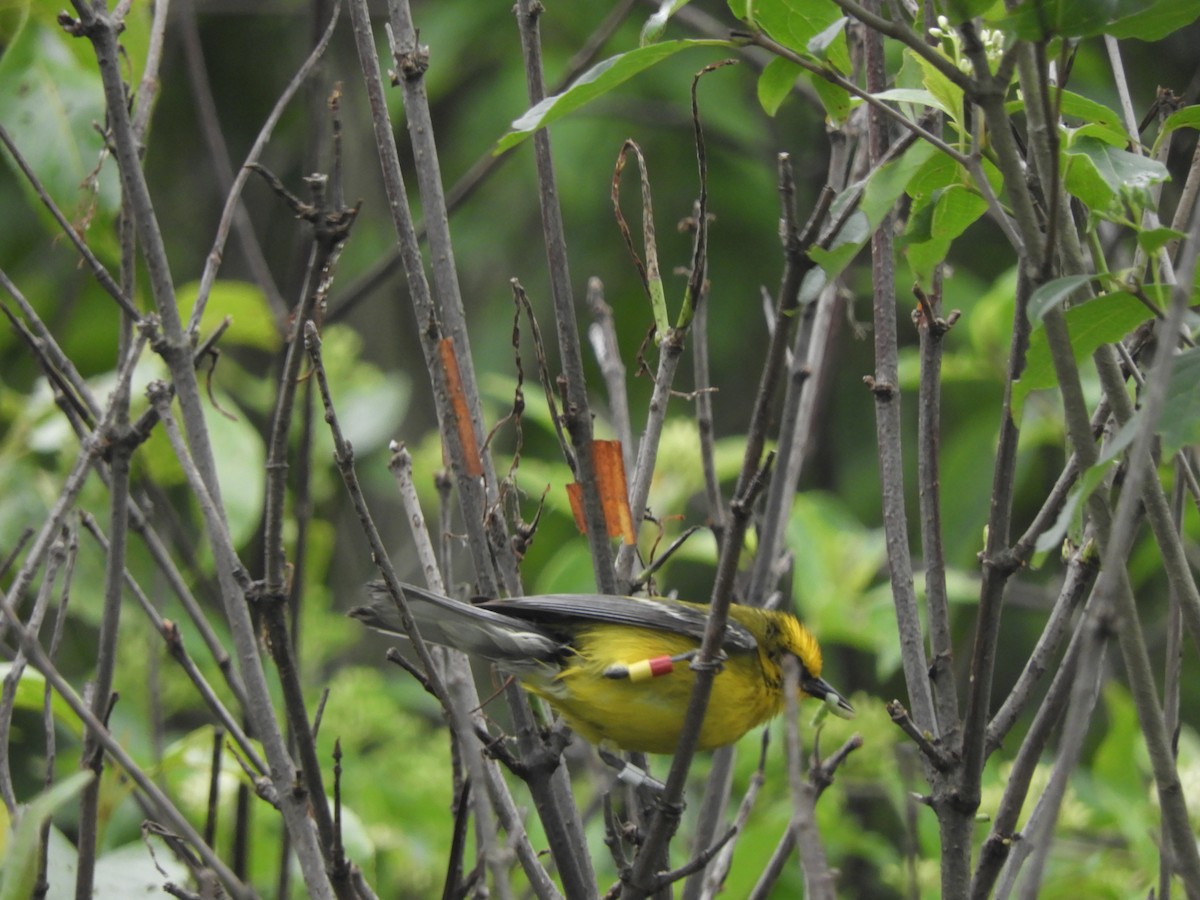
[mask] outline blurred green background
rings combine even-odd
[[[822,828],[847,896],[937,896],[936,831],[933,815],[908,797],[924,788],[911,747],[897,740],[882,703],[904,694],[880,525],[873,400],[861,379],[873,371],[869,266],[851,266],[822,384],[819,423],[789,529],[797,609],[823,641],[829,680],[854,698],[866,747],[852,756],[819,807]],[[383,642],[343,618],[372,574],[371,560],[330,459],[330,443],[318,416],[300,654],[311,696],[331,690],[320,738],[327,751],[340,736],[348,757],[342,795],[354,818],[350,848],[384,896],[424,897],[440,889],[451,829],[447,736],[434,706],[408,678],[382,663]],[[428,518],[435,520],[434,474],[443,466],[416,326],[399,271],[368,283],[395,247],[348,23],[344,18],[318,74],[285,114],[261,162],[302,197],[304,176],[331,166],[328,93],[340,83],[345,196],[363,209],[339,263],[324,334],[331,384],[376,516],[402,570],[417,574],[385,459],[391,438],[411,447]],[[809,93],[797,92],[770,118],[756,100],[757,67],[753,56],[702,81],[699,100],[708,142],[710,210],[710,340],[719,468],[729,493],[766,340],[761,291],[776,292],[782,267],[774,158],[787,151],[795,166],[801,219],[826,181],[829,145],[823,112]],[[202,123],[184,37],[194,26],[224,140],[235,168],[328,16],[327,2],[195,0],[174,4],[145,164],[182,302],[191,303],[225,198]],[[642,146],[650,173],[664,274],[689,262],[690,238],[674,226],[690,213],[698,188],[688,95],[694,72],[729,53],[708,47],[684,52],[553,127],[552,136],[579,320],[587,278],[599,277],[615,314],[636,431],[645,417],[651,380],[632,376],[652,315],[613,218],[610,195],[613,166],[626,137]],[[953,245],[943,303],[964,313],[947,340],[943,395],[943,509],[958,660],[967,659],[1011,320],[1013,261],[993,225],[981,220]],[[0,120],[111,270],[117,268],[113,163],[105,160],[94,192],[83,181],[99,161],[100,95],[86,47],[63,38],[48,0],[0,8]],[[554,333],[530,145],[507,157],[450,218],[470,334],[491,425],[508,411],[515,383],[510,278],[522,281],[548,336]],[[1043,896],[1142,896],[1156,873],[1153,798],[1129,700],[1112,685],[1069,804]],[[443,0],[414,4],[422,41],[432,48],[427,81],[445,182],[461,179],[528,106],[511,3]],[[280,342],[270,308],[236,239],[229,242],[208,322],[234,316],[210,381],[221,410],[210,417],[235,535],[250,571],[259,574],[263,437],[276,387]],[[10,165],[0,177],[0,263],[98,390],[113,379],[116,313]],[[28,351],[8,328],[0,330],[0,555],[41,521],[78,449]],[[131,610],[124,619],[114,728],[144,758],[161,760],[161,777],[201,807],[207,784],[208,721],[144,620]],[[594,589],[586,545],[571,521],[556,445],[540,390],[528,381],[522,462],[516,474],[521,517],[530,520],[547,485],[546,514],[522,567],[528,591]],[[672,534],[706,519],[691,403],[678,398],[673,407],[650,503]],[[308,245],[307,230],[260,180],[252,177],[244,201],[274,283],[289,308],[298,297]],[[1058,398],[1039,394],[1026,405],[1014,528],[1028,523],[1063,464]],[[165,441],[155,438],[138,454],[136,475],[153,477],[156,519],[192,556],[184,562],[202,597],[209,600],[207,550],[190,539],[198,521]],[[1014,681],[1057,591],[1062,569],[1053,557],[1010,587],[995,688],[999,696]],[[1122,44],[1140,114],[1162,84],[1196,102],[1195,25],[1157,44]],[[772,749],[768,790],[740,843],[726,894],[748,892],[790,814],[778,747]],[[81,683],[92,667],[104,556],[83,536],[62,667]],[[542,23],[548,81],[555,82],[613,5],[550,2]],[[659,588],[702,600],[710,589],[716,545],[704,532],[660,575]],[[1166,590],[1149,546],[1136,549],[1132,565],[1151,649],[1162,657]],[[907,304],[913,276],[900,264],[897,277],[906,423],[915,434],[915,336]],[[1074,90],[1114,107],[1116,98],[1101,43],[1083,42],[1071,76]],[[36,792],[42,751],[35,711],[18,712],[15,763],[23,790]],[[113,777],[107,847],[135,841],[139,813]],[[258,814],[253,859],[255,881],[269,894],[275,863],[273,816]],[[181,616],[136,540],[129,566],[173,619]],[[599,51],[600,58],[633,48],[650,6],[639,4]],[[130,73],[140,73],[148,12],[138,4],[127,32]],[[1002,749],[990,763],[983,813],[997,802],[1010,754]],[[611,436],[599,371],[585,345],[600,437]],[[1197,785],[1195,733],[1186,728],[1179,752],[1186,787]],[[1188,657],[1183,678],[1185,722],[1200,703],[1195,660]],[[727,29],[736,23],[722,3],[697,1],[688,8]],[[1195,145],[1191,132],[1181,135],[1169,163],[1177,184]],[[80,503],[104,522],[107,495],[93,479]],[[851,726],[836,721],[820,735],[826,753],[851,735]],[[511,427],[497,436],[497,469],[506,471],[514,447]],[[909,452],[910,524],[918,553],[914,455]],[[743,784],[757,756],[752,735],[738,765]],[[625,214],[636,222],[634,176],[626,172]],[[676,309],[685,280],[667,274],[668,303]],[[795,896],[800,874],[790,871],[776,895]],[[666,37],[694,36],[693,27],[673,21]],[[533,354],[523,323],[522,361],[531,373]],[[593,853],[603,860],[599,821],[592,821]],[[1193,552],[1198,528],[1194,508],[1186,519]],[[140,383],[163,372],[147,358]],[[691,389],[689,357],[676,387]],[[71,768],[69,739],[59,766]]]

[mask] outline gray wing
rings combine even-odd
[[[549,594],[487,601],[477,608],[553,628],[556,622],[582,619],[641,627],[677,633],[702,640],[708,621],[707,608],[669,600],[644,599],[613,595],[589,594]],[[757,641],[748,629],[730,619],[721,648],[728,651],[751,651],[757,648]]]
[[[424,640],[479,656],[500,663],[547,662],[560,656],[566,648],[548,630],[534,623],[475,605],[455,601],[406,583],[403,588],[411,612]],[[370,604],[351,609],[348,615],[379,631],[407,637],[399,612],[382,582],[372,582]]]

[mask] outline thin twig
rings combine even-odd
[[[587,303],[594,320],[588,329],[588,336],[604,379],[609,400],[609,413],[616,436],[621,441],[622,455],[626,472],[632,472],[634,468],[634,448],[625,377],[626,370],[620,354],[612,308],[604,301],[603,284],[597,277],[589,278],[587,289]]]
[[[275,128],[289,104],[322,58],[335,30],[341,6],[340,2],[335,2],[328,24],[321,38],[284,89],[261,128],[242,165],[231,182],[213,242],[200,277],[195,303],[187,327],[188,334],[196,334],[223,259],[225,245],[236,217],[242,209],[241,196],[251,171],[251,166],[258,161]]]
[[[564,378],[563,418],[579,465],[577,480],[582,489],[584,516],[593,569],[598,589],[605,593],[619,593],[591,452],[592,427],[570,277],[563,220],[548,131],[541,128],[533,137],[539,197],[560,356]],[[516,11],[524,59],[528,98],[531,106],[541,101],[546,95],[541,55],[539,21],[542,8],[540,0],[518,0]],[[635,517],[640,517],[640,506],[631,505]],[[590,874],[584,881],[594,882]]]

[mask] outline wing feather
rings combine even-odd
[[[601,623],[622,624],[676,633],[701,640],[707,627],[708,613],[706,606],[665,599],[648,599],[598,594],[549,594],[487,601],[477,608],[553,628],[574,620],[588,620]],[[751,651],[757,648],[757,641],[748,629],[734,621],[729,620],[721,648],[727,651]]]

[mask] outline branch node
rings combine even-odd
[[[878,381],[871,375],[863,376],[863,382],[879,401],[888,401],[893,400],[898,393],[896,385],[886,381]]]

